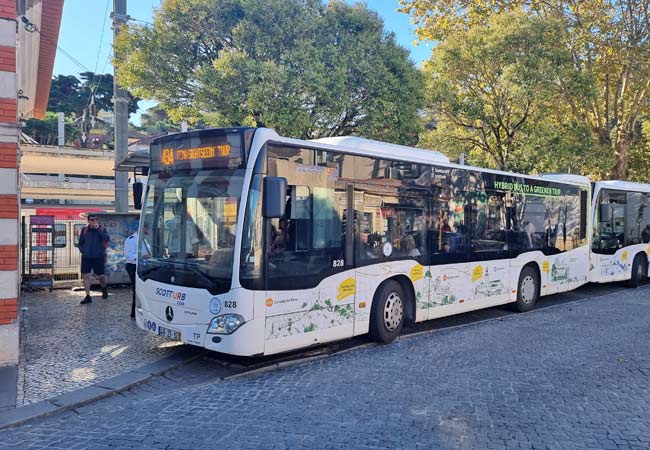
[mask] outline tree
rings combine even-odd
[[[62,75],[54,76],[52,80],[48,102],[48,111],[57,112],[64,112],[67,116],[80,117],[85,113],[95,115],[99,110],[113,111],[113,76],[109,74],[96,74],[92,72],[82,72],[79,79],[73,75]],[[129,94],[129,114],[137,112],[139,99]],[[91,95],[94,99],[93,111],[90,111],[91,105]]]
[[[156,105],[148,109],[141,114],[141,124],[140,128],[144,131],[151,134],[157,134],[165,132],[176,132],[181,130],[169,117],[166,111],[158,105]]]
[[[382,20],[362,4],[349,5],[341,1],[329,1],[326,6],[319,0],[167,0],[155,14],[153,28],[130,24],[117,41],[115,63],[119,70],[121,83],[139,96],[157,100],[173,120],[203,121],[211,126],[229,126],[244,125],[273,127],[281,134],[304,138],[356,134],[403,143],[414,143],[419,127],[417,115],[421,102],[422,76],[408,58],[408,52],[396,44],[394,36],[384,32]]]
[[[477,25],[465,32],[453,34],[435,48],[425,68],[427,79],[426,100],[430,115],[436,119],[436,128],[422,137],[423,145],[444,149],[453,158],[462,152],[469,156],[469,162],[483,166],[528,172],[539,172],[551,170],[576,170],[576,150],[585,150],[584,130],[572,123],[548,116],[549,104],[555,100],[548,95],[556,79],[565,53],[555,51],[553,44],[560,30],[556,23],[528,17],[520,12],[507,12],[490,18],[487,23]],[[549,147],[559,150],[548,157]],[[583,159],[581,168],[593,163]]]
[[[568,56],[554,87],[555,110],[547,112],[551,117],[566,113],[570,120],[589,130],[598,149],[607,148],[611,165],[603,176],[623,179],[628,175],[630,150],[643,138],[639,132],[641,118],[649,112],[650,62],[650,0],[461,0],[400,0],[404,11],[410,14],[420,26],[418,33],[421,39],[445,40],[457,33],[463,33],[475,26],[487,22],[490,18],[507,10],[519,10],[529,15],[560,24],[562,32],[555,43],[556,49],[565,51]]]
[[[58,115],[53,112],[47,111],[45,118],[41,120],[35,119],[29,119],[22,130],[42,145],[57,145],[58,141]],[[65,118],[65,137],[67,141],[71,141],[79,137],[79,128],[74,125],[70,118]]]

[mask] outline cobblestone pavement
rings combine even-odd
[[[219,369],[207,357],[126,393],[10,430],[0,431],[0,449],[78,448],[112,448],[219,449],[232,448],[491,449],[650,449],[650,285],[569,303],[419,335],[389,345],[360,349],[296,366],[229,380],[219,380]]]
[[[131,289],[109,289],[109,299],[102,299],[100,292],[92,292],[93,303],[89,305],[78,304],[86,294],[82,291],[65,290],[24,292],[21,306],[28,308],[21,313],[21,356],[18,373],[17,400],[18,406],[45,399],[101,381],[157,360],[178,350],[174,344],[138,329],[130,317]]]

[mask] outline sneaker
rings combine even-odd
[[[102,288],[102,298],[104,299],[108,298],[108,294],[107,287],[103,287],[105,288]]]
[[[92,300],[90,296],[88,295],[79,303],[82,304],[88,304],[92,302]]]

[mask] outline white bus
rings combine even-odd
[[[648,272],[648,258],[650,254],[650,185],[619,181],[604,181],[594,183],[592,211],[593,217],[593,229],[590,281],[599,283],[625,280],[629,280],[631,285],[635,287],[647,280]]]
[[[140,229],[140,254],[136,286],[137,326],[163,336],[224,353],[249,356],[272,354],[369,333],[377,341],[390,342],[399,334],[406,320],[417,322],[511,302],[520,312],[532,309],[540,296],[571,290],[589,281],[590,184],[587,178],[574,176],[534,177],[452,164],[440,153],[349,137],[308,141],[285,138],[268,129],[235,128],[192,131],[159,138],[151,144],[151,164]]]

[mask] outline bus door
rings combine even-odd
[[[285,216],[266,220],[266,283],[267,293],[265,323],[265,349],[267,353],[349,337],[353,334],[356,279],[350,254],[352,224],[347,220],[350,186],[340,178],[345,159],[329,152],[270,145],[268,147],[268,175],[286,178],[288,185],[286,199]]]

